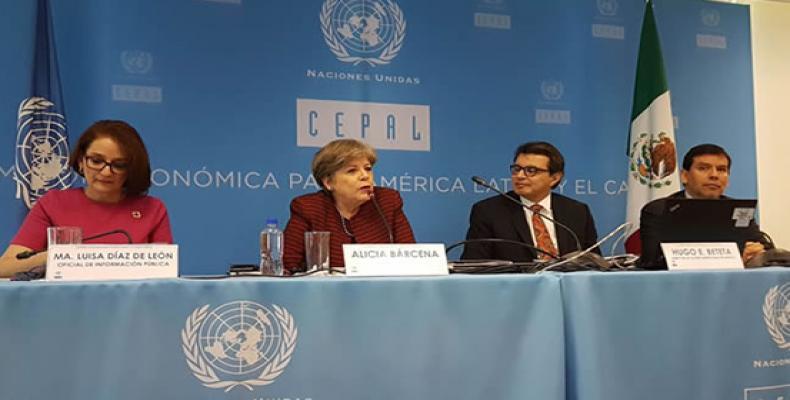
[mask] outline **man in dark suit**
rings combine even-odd
[[[660,220],[663,216],[665,211],[665,199],[670,198],[716,199],[728,199],[723,193],[728,185],[731,163],[731,158],[722,147],[712,144],[701,144],[690,149],[684,157],[680,177],[685,189],[675,193],[665,198],[655,200],[646,204],[641,210],[640,219],[640,232],[642,247],[640,262],[641,267],[651,269],[666,269],[666,262],[661,251],[658,235]],[[749,227],[749,235],[750,241],[746,242],[742,256],[744,263],[764,251],[771,244],[765,240],[756,223],[752,221]]]
[[[527,246],[509,243],[468,243],[462,255],[462,259],[494,259],[527,262],[540,258],[550,258],[546,253],[556,256],[579,250],[576,239],[570,232],[547,218],[541,218],[540,213],[571,229],[579,239],[582,249],[592,246],[597,240],[597,234],[593,218],[587,205],[551,191],[560,183],[564,175],[564,159],[558,149],[546,142],[531,142],[520,145],[515,152],[513,163],[510,167],[513,190],[507,193],[511,200],[499,195],[478,202],[472,207],[466,239],[504,239],[523,243]],[[539,252],[529,248],[535,246],[544,252]]]

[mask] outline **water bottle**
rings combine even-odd
[[[283,251],[283,232],[278,229],[278,220],[271,218],[266,220],[266,228],[260,234],[260,271],[266,275],[283,275],[283,265],[282,261]]]

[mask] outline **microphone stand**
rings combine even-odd
[[[132,244],[133,240],[130,234],[125,230],[121,229],[117,229],[101,233],[91,236],[84,238],[83,241],[87,241],[96,239],[114,234],[121,234],[125,236],[127,240],[127,244]],[[24,260],[44,251],[45,250],[26,250],[15,255],[16,259],[20,260]]]
[[[494,191],[511,201],[526,209],[530,209],[525,204],[497,188],[489,184],[482,178],[478,176],[474,176],[471,178],[474,183]],[[539,212],[535,212],[531,210],[530,211],[544,219],[549,221],[569,232],[575,241],[577,249],[577,251],[582,251],[582,247],[579,239],[577,235],[574,231],[564,224]]]
[[[386,217],[383,212],[375,197],[374,192],[371,192],[370,199],[372,201],[375,208],[382,221],[384,226],[388,233],[389,243],[393,244],[395,243],[394,236],[393,232],[387,221]]]
[[[125,236],[127,240],[127,244],[132,244],[133,240],[131,236],[126,230],[120,229],[115,229],[117,230],[113,230],[102,233],[97,234],[83,239],[83,241],[87,241],[96,239],[114,234],[121,234]]]
[[[461,241],[453,244],[446,248],[446,253],[448,253],[452,250],[462,245],[473,243],[483,243],[487,242],[492,243],[504,243],[522,246],[546,255],[555,260],[560,260],[560,258],[556,255],[534,246],[518,241],[506,239],[496,238],[481,238],[477,239],[470,239]]]
[[[585,261],[585,263],[590,263],[601,269],[607,269],[611,268],[611,263],[606,260],[602,257],[590,251],[599,246],[604,242],[612,237],[620,231],[631,225],[630,223],[626,222],[617,227],[603,238],[591,246],[584,250],[568,254],[565,259],[554,264],[548,266],[539,272],[544,272],[549,271],[559,266],[566,264],[570,264],[580,259]]]

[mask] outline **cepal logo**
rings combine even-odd
[[[122,52],[121,53],[121,63],[125,71],[131,74],[146,74],[151,70],[153,63],[153,56],[148,52],[136,50],[127,50]]]
[[[703,9],[700,14],[702,23],[706,26],[711,27],[717,27],[720,22],[720,15],[717,10],[709,9]]]
[[[402,47],[405,36],[406,23],[402,10],[393,0],[325,0],[320,15],[321,28],[326,44],[338,60],[356,65],[365,62],[372,66],[389,64],[398,54]]]
[[[250,301],[237,301],[224,304],[209,311],[209,304],[196,308],[187,319],[181,334],[183,351],[189,368],[194,376],[206,387],[228,391],[239,386],[252,390],[254,386],[264,386],[272,383],[283,373],[289,362],[296,346],[297,328],[292,317],[285,308],[275,305],[270,308]]]
[[[617,0],[597,0],[597,7],[600,14],[606,16],[613,16],[617,15],[618,8],[619,6]]]
[[[562,97],[564,93],[564,86],[561,81],[551,80],[546,80],[541,82],[541,92],[544,99],[550,101],[559,101]]]
[[[629,153],[630,163],[629,171],[633,178],[643,185],[648,185],[653,188],[659,188],[672,184],[672,175],[677,167],[677,157],[674,143],[670,135],[665,132],[661,132],[655,137],[647,133],[641,133],[638,139],[634,141]]]
[[[773,286],[766,294],[763,306],[763,316],[768,332],[773,340],[779,348],[790,350],[790,283],[786,283],[781,286]]]

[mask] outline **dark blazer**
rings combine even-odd
[[[478,202],[471,208],[469,228],[465,239],[498,238],[512,240],[534,246],[534,240],[523,207],[501,196],[497,195]],[[553,219],[569,227],[579,238],[582,249],[592,246],[597,240],[597,233],[592,215],[587,205],[560,194],[552,193],[551,202]],[[524,246],[501,243],[474,243],[465,245],[462,259],[493,259],[525,262],[534,261],[538,257],[535,251]],[[558,250],[561,255],[577,250],[576,241],[567,230],[555,224]],[[507,194],[518,201],[519,196],[512,191]]]
[[[667,269],[666,261],[660,248],[659,233],[660,221],[665,211],[665,200],[669,198],[686,198],[685,191],[681,190],[664,198],[654,200],[646,204],[642,209],[640,213],[640,236],[642,248],[639,264],[640,267],[648,269]],[[753,219],[749,226],[749,241],[760,242],[768,249],[774,246],[764,239],[764,236]],[[725,196],[721,196],[722,200],[730,198]]]

